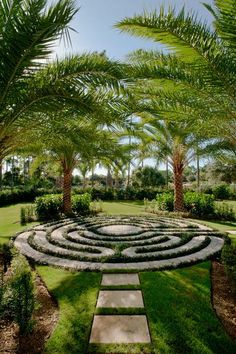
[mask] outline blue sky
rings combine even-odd
[[[78,33],[71,32],[72,47],[66,47],[62,41],[56,50],[57,56],[64,56],[65,54],[106,50],[108,56],[115,59],[124,60],[127,53],[133,50],[141,48],[146,49],[160,48],[159,43],[154,43],[149,40],[139,39],[123,33],[113,27],[115,23],[119,21],[125,17],[129,17],[135,14],[140,14],[144,10],[150,10],[158,9],[164,3],[167,9],[170,4],[178,10],[185,6],[186,10],[197,12],[202,20],[206,20],[210,23],[212,18],[208,11],[204,7],[201,0],[114,0],[81,0],[76,2],[80,9],[72,22],[72,26]],[[203,0],[207,3],[212,3],[212,0]]]

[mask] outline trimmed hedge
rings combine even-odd
[[[214,198],[213,196],[200,193],[192,192],[186,192],[184,195],[184,206],[186,210],[194,216],[199,217],[206,217],[213,216],[214,214]],[[157,204],[159,210],[164,210],[172,212],[174,209],[174,197],[173,193],[164,193],[156,196]]]
[[[157,193],[163,193],[163,189],[158,188],[148,189],[135,188],[131,186],[124,189],[102,188],[88,188],[84,190],[78,189],[73,189],[74,194],[81,194],[85,192],[86,192],[92,195],[91,196],[92,200],[101,200],[105,201],[118,200],[142,200],[145,198],[149,200],[152,200],[156,198]]]
[[[57,193],[57,191],[55,190],[39,189],[35,189],[32,188],[28,189],[14,189],[4,190],[0,191],[0,207],[1,207],[13,204],[27,202],[33,202],[36,197],[52,193]]]
[[[61,194],[50,194],[40,197],[35,198],[36,209],[36,214],[39,220],[52,220],[60,218],[60,217],[63,212],[63,198]],[[91,195],[86,193],[79,195],[72,195],[72,211],[77,214],[83,215],[89,212],[90,209]]]

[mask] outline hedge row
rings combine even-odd
[[[35,189],[31,188],[29,189],[12,189],[0,191],[0,207],[1,207],[13,204],[27,202],[33,202],[36,197],[51,193],[57,193],[56,189],[52,191],[45,189]]]
[[[214,201],[215,199],[213,195],[209,195],[201,193],[193,192],[184,192],[184,209],[194,217],[203,218],[224,220],[228,220],[232,221],[236,220],[236,216],[233,208],[226,204],[221,205],[217,205]],[[160,210],[172,212],[174,209],[174,193],[161,193],[163,194],[158,194],[156,198],[157,204],[158,209]]]

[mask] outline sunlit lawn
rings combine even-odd
[[[0,208],[0,244],[7,243],[12,236],[17,232],[23,230],[36,224],[37,223],[31,223],[26,226],[21,226],[20,223],[20,210],[22,206],[26,206],[28,204],[18,204],[14,205]]]

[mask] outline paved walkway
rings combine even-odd
[[[140,283],[138,274],[103,274],[101,286],[107,288],[110,286],[113,290],[100,290],[97,303],[97,309],[100,314],[95,314],[93,321],[90,339],[90,343],[103,344],[145,343],[150,343],[151,341],[146,314],[138,314],[139,309],[144,313],[144,304],[141,290],[133,290],[132,287],[135,286],[139,287]],[[130,287],[132,289],[120,290],[122,286]],[[128,310],[125,315],[121,314],[124,309]],[[119,313],[117,314],[106,314],[112,311]],[[133,315],[135,309],[137,314]]]

